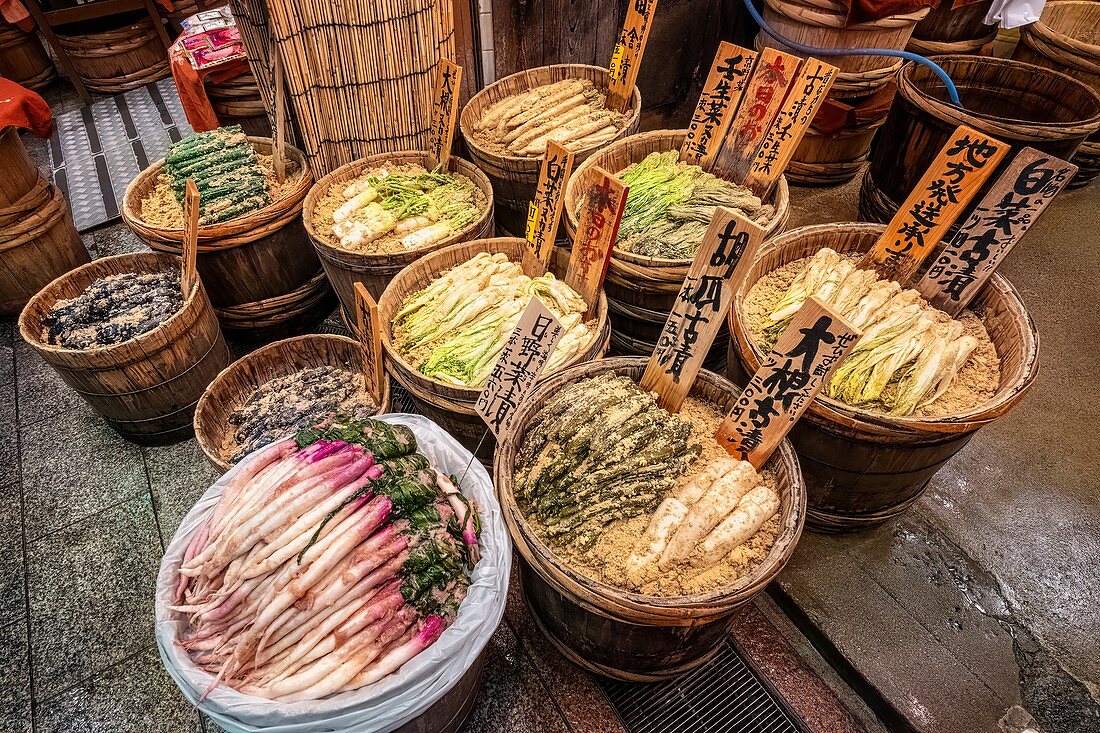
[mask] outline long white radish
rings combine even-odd
[[[719,562],[733,550],[749,540],[756,534],[767,520],[778,512],[780,505],[779,497],[771,488],[761,485],[746,494],[740,501],[735,510],[718,525],[704,540],[700,548],[690,559],[690,564],[700,568],[708,568]]]
[[[699,501],[703,495],[719,478],[733,469],[741,461],[731,456],[724,456],[706,465],[704,469],[676,491],[675,496],[684,504],[690,507]]]
[[[504,126],[508,130],[513,130],[517,127],[527,122],[539,114],[546,108],[554,106],[575,95],[583,88],[583,83],[579,80],[568,80],[560,83],[560,87],[553,92],[544,96],[530,109],[507,120]]]
[[[509,134],[504,137],[504,142],[509,143],[513,142],[532,130],[545,124],[554,122],[556,117],[568,111],[585,105],[585,97],[581,94],[576,94],[539,111],[523,123],[514,128]]]
[[[734,467],[718,479],[690,509],[687,515],[670,539],[659,561],[660,569],[666,570],[673,565],[687,559],[712,529],[734,510],[741,498],[757,484],[758,477],[752,465],[746,461],[739,461]]]
[[[642,585],[656,568],[656,564],[665,548],[668,538],[688,513],[689,507],[677,498],[671,497],[665,499],[657,509],[650,521],[644,534],[627,561],[626,572],[628,580],[636,585]]]

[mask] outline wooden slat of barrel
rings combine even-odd
[[[39,89],[49,84],[56,76],[56,69],[36,34],[26,32],[0,18],[0,75],[16,82],[30,89]]]
[[[56,33],[74,68],[89,90],[112,94],[126,91],[168,76],[170,72],[167,54],[150,17],[139,14],[135,16],[117,16],[102,21],[95,28],[115,22],[113,18],[124,17],[127,24],[121,28],[108,26],[102,30],[92,30],[83,24],[74,24],[57,28]]]

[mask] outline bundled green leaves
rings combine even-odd
[[[630,188],[616,246],[637,254],[670,259],[693,259],[716,207],[720,206],[732,209],[761,224],[766,223],[774,214],[773,207],[765,205],[745,187],[718,178],[696,166],[678,162],[678,151],[653,152],[640,162],[620,173],[617,178]]]
[[[259,163],[255,152],[239,124],[189,136],[171,146],[166,158],[164,172],[170,179],[173,192],[182,206],[185,199],[186,181],[193,178],[200,193],[200,224],[207,225],[230,220],[270,204],[270,194],[265,170]]]
[[[545,526],[552,540],[590,548],[598,539],[604,526],[613,521],[652,512],[686,469],[701,453],[701,445],[691,442],[691,424],[659,407],[653,394],[644,391],[630,378],[608,373],[569,385],[558,392],[537,414],[525,434],[516,462],[515,495],[522,510]]]

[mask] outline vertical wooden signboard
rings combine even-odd
[[[184,302],[189,298],[194,285],[198,278],[197,271],[197,247],[200,211],[200,194],[193,179],[187,179],[185,189],[184,216],[184,238],[182,250],[181,273],[181,291]]]
[[[432,167],[446,167],[449,161],[458,113],[462,68],[448,59],[440,59],[437,66],[427,149]]]
[[[680,151],[680,161],[707,168],[716,155],[735,115],[751,75],[757,53],[722,41],[718,50],[702,91]]]
[[[357,323],[360,339],[364,354],[364,363],[363,368],[367,389],[378,405],[382,404],[385,376],[382,363],[381,330],[377,304],[361,282],[356,282],[354,286]]]
[[[613,247],[616,241],[627,198],[628,188],[600,167],[594,166],[594,179],[585,196],[579,219],[577,232],[564,281],[588,303],[589,309],[586,318],[593,316]]]
[[[612,54],[609,70],[609,89],[607,99],[607,108],[624,113],[629,109],[631,92],[635,85],[648,36],[652,25],[653,14],[657,5],[657,0],[631,0],[628,7],[624,25]]]
[[[530,251],[542,264],[544,268],[548,266],[553,249],[562,211],[564,192],[574,161],[574,154],[558,143],[552,141],[548,143],[534,197],[529,206],[526,227],[526,237]]]

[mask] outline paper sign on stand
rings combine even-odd
[[[716,155],[730,127],[752,73],[757,53],[723,41],[720,45],[700,96],[680,151],[679,161],[708,168]]]
[[[629,188],[598,166],[593,167],[593,181],[584,196],[575,239],[564,282],[579,294],[588,305],[587,319],[594,314],[624,211]]]
[[[548,267],[553,249],[563,207],[565,188],[574,163],[574,154],[558,143],[551,140],[547,145],[534,198],[529,205],[526,227],[526,236],[529,250],[542,264],[544,269]]]

